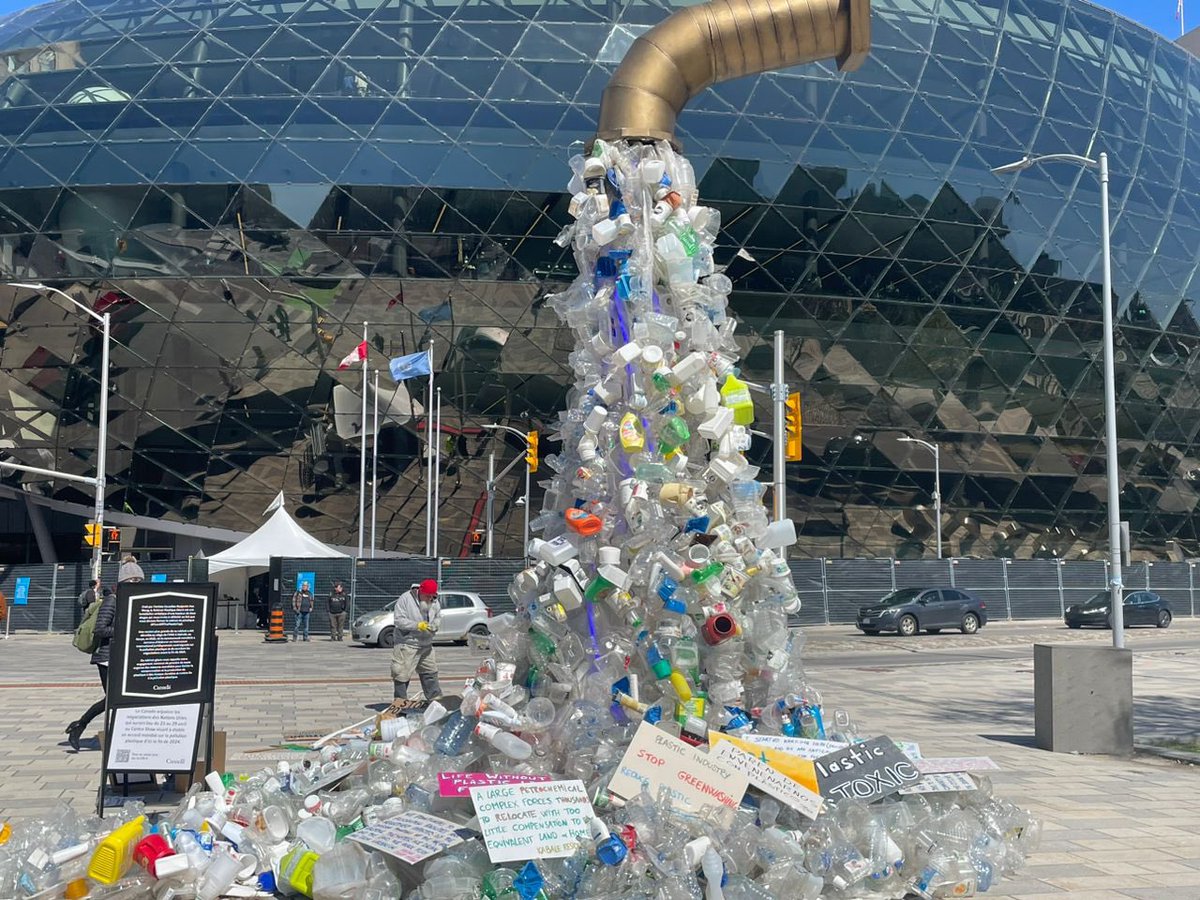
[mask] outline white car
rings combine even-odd
[[[461,591],[439,591],[438,599],[441,606],[441,626],[434,638],[434,643],[446,643],[466,640],[468,634],[485,635],[489,633],[487,623],[493,614],[477,593]],[[351,627],[352,639],[361,643],[389,648],[394,645],[394,600],[382,609],[356,617]]]

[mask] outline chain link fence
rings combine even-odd
[[[1107,589],[1107,561],[987,560],[800,559],[789,562],[803,608],[791,621],[797,625],[853,623],[857,610],[899,587],[950,586],[970,590],[986,602],[993,621],[1061,617],[1066,607]],[[524,564],[522,559],[282,559],[281,592],[288,633],[294,624],[290,598],[300,579],[310,578],[316,601],[310,629],[315,634],[328,634],[328,596],[335,581],[341,581],[351,597],[349,623],[357,616],[382,609],[411,586],[426,578],[436,578],[444,589],[476,592],[497,615],[513,610],[507,586]],[[83,611],[77,600],[88,584],[88,563],[0,566],[0,590],[8,601],[7,632],[70,632],[79,624]],[[1195,616],[1200,582],[1194,572],[1199,561],[1139,563],[1123,571],[1125,590],[1153,590],[1169,602],[1176,616]],[[206,578],[204,559],[142,563],[147,580],[172,582]],[[219,609],[219,627],[254,627],[241,597],[231,609]],[[116,583],[117,563],[104,564],[102,584]]]

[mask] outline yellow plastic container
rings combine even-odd
[[[88,877],[104,885],[113,885],[125,875],[132,865],[133,846],[144,837],[145,816],[140,816],[118,828],[103,839],[99,844],[93,854],[88,867]]]
[[[10,824],[6,821],[0,824],[0,845],[7,843],[11,836],[12,832]]]
[[[645,447],[645,436],[638,418],[634,413],[630,412],[624,415],[620,422],[619,429],[619,438],[622,448],[627,455],[643,451]]]
[[[303,845],[297,845],[284,856],[280,862],[279,875],[281,886],[288,887],[292,890],[310,899],[313,895],[313,870],[319,855]]]
[[[734,422],[738,425],[751,425],[754,420],[754,407],[749,389],[745,383],[736,378],[733,374],[729,374],[720,390],[723,405],[732,410],[734,414]]]

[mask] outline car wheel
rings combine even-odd
[[[961,632],[968,635],[977,633],[980,626],[979,617],[974,613],[968,613],[963,616],[960,628]]]
[[[385,648],[392,648],[394,645],[394,626],[388,626],[381,631],[378,638],[378,646]]]
[[[928,634],[935,635],[940,634],[942,629],[938,628],[927,628],[926,631]]]
[[[472,626],[469,630],[470,634],[481,636],[486,636],[490,634],[489,627],[481,623]]]
[[[1166,610],[1160,610],[1158,615],[1157,626],[1160,629],[1169,627],[1172,621],[1172,614]]]
[[[914,616],[906,614],[899,619],[898,626],[898,633],[903,636],[910,637],[916,634],[918,630],[918,622]]]
[[[1067,627],[1074,630],[1080,629],[1081,625],[1078,623],[1067,623]]]

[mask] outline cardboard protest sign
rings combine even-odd
[[[791,778],[776,770],[760,759],[726,741],[718,743],[711,752],[717,758],[746,775],[751,785],[814,820],[820,812],[823,802],[820,795],[807,789]]]
[[[921,777],[912,761],[885,735],[865,742],[855,744],[820,757],[814,761],[821,795],[830,799],[852,798],[867,802],[889,795],[910,784],[916,783]]]
[[[715,748],[722,743],[730,743],[764,762],[772,768],[790,778],[811,791],[818,792],[819,786],[814,766],[811,760],[762,744],[754,743],[741,738],[710,730],[709,735],[710,745]]]
[[[844,742],[753,733],[745,736],[746,740],[769,747],[807,759],[815,759],[851,745]],[[895,744],[905,755],[914,760],[921,758],[920,746],[916,742],[895,740]]]
[[[702,752],[648,723],[642,722],[609,783],[609,791],[626,800],[634,799],[645,785],[654,797],[663,786],[668,789],[673,803],[692,810],[711,808],[734,810],[738,807],[749,783],[747,777],[723,762]]]
[[[594,813],[582,780],[559,781],[472,787],[470,793],[490,860],[495,863],[534,859],[563,858],[573,856],[590,841],[590,825]]]
[[[513,784],[519,784],[551,781],[550,776],[529,774],[507,774],[472,772],[440,772],[437,776],[440,797],[465,797],[470,795],[471,788]]]
[[[415,864],[462,842],[463,838],[458,833],[458,826],[454,823],[421,812],[409,811],[398,816],[366,827],[349,835],[349,839],[397,858],[411,864]]]
[[[899,794],[904,795],[948,792],[973,791],[978,790],[978,785],[970,775],[960,772],[931,774],[923,776],[918,782],[900,789]]]
[[[1000,768],[994,761],[987,757],[943,757],[941,758],[927,758],[916,760],[914,764],[920,773],[924,775],[959,772],[996,770]]]

